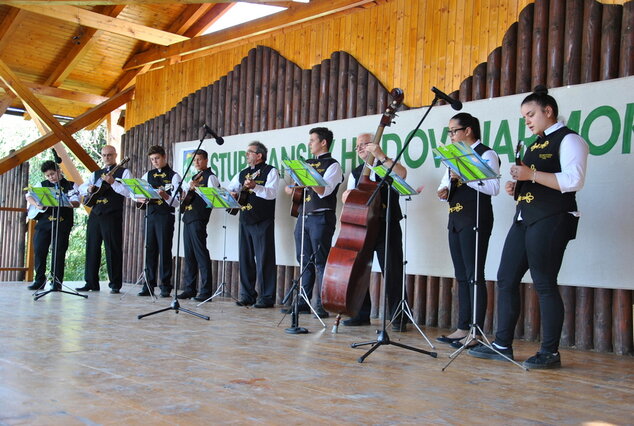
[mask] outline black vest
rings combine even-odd
[[[525,223],[530,225],[543,218],[561,213],[575,211],[577,210],[575,192],[563,193],[559,191],[531,181],[516,182],[520,185],[515,218],[516,219],[521,211],[521,216]],[[523,159],[524,164],[534,170],[552,173],[561,172],[559,150],[561,143],[565,136],[574,132],[565,126],[544,137],[539,137],[527,149]]]
[[[170,196],[175,188],[171,188],[173,175],[177,174],[171,169],[168,164],[159,171],[159,169],[153,169],[148,172],[147,176],[147,180],[153,188],[157,189],[161,187],[170,189],[166,191]],[[147,207],[148,215],[157,214],[167,215],[168,214],[174,214],[175,208],[170,206],[166,201],[161,199],[162,200],[151,201]]]
[[[247,224],[253,224],[261,222],[268,219],[274,219],[276,200],[266,200],[255,195],[253,191],[249,191],[246,203],[241,209],[240,220]],[[258,170],[260,171],[259,177],[255,178],[255,182],[260,185],[265,185],[270,172],[275,168],[265,163],[261,163],[252,168],[248,167],[240,172],[239,177],[239,182],[242,187],[248,175],[250,176]]]
[[[335,188],[332,193],[325,197],[321,197],[311,188],[307,188],[306,191],[305,201],[306,215],[317,210],[330,210],[335,211],[337,203],[337,195],[340,182]],[[334,158],[332,158],[330,153],[325,153],[315,159],[309,159],[305,161],[309,164],[322,176],[324,175],[326,170],[333,164],[338,163]],[[300,206],[300,215],[304,206]]]
[[[396,191],[390,190],[389,195],[391,198],[390,202],[391,212],[393,220],[399,221],[403,218],[402,213],[400,206],[398,193]],[[387,204],[386,202],[388,194],[388,190],[387,186],[382,187],[380,192],[382,209],[381,214],[381,218],[385,218],[387,214]],[[358,185],[359,180],[363,171],[364,163],[355,168],[351,173],[355,180],[355,185]],[[379,176],[375,176],[376,179],[380,179]],[[377,162],[378,165],[382,164],[381,162]]]
[[[63,223],[67,226],[73,226],[74,214],[73,208],[67,207],[62,207],[60,210],[60,224]],[[54,222],[57,208],[55,207],[49,207],[43,212],[38,214],[35,218],[38,222]],[[63,178],[58,182],[63,193],[67,194],[74,189],[74,183]],[[46,180],[41,182],[41,187],[54,187],[56,185],[47,180]]]
[[[199,195],[194,192],[192,202],[184,208],[182,221],[187,224],[196,221],[201,221],[205,223],[208,223],[212,209],[207,207],[207,205]],[[214,174],[210,167],[202,171],[202,179],[199,187],[206,187],[210,176]]]
[[[122,213],[125,197],[119,194],[110,187],[103,193],[101,197],[97,198],[95,204],[91,210],[91,215],[101,215],[117,213]],[[93,182],[95,182],[108,172],[107,167],[94,172],[93,177]],[[114,178],[121,178],[126,168],[119,168],[113,175]]]
[[[449,196],[448,200],[449,204],[449,210],[448,229],[451,230],[459,231],[466,227],[473,228],[476,224],[476,215],[477,191],[468,185],[456,180],[452,180],[450,186]],[[493,225],[493,214],[491,200],[491,196],[480,192],[480,206],[479,229],[485,232],[490,232]],[[473,149],[480,156],[492,149],[481,143]]]

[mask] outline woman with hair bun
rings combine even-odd
[[[531,369],[556,368],[562,366],[558,350],[564,317],[564,306],[559,292],[557,278],[568,241],[575,238],[579,215],[575,195],[584,185],[589,146],[577,133],[557,121],[558,113],[557,103],[545,87],[539,86],[521,103],[521,113],[528,128],[538,137],[526,150],[522,164],[511,166],[511,176],[514,180],[506,183],[505,190],[510,195],[517,194],[516,212],[505,242],[498,272],[498,320],[495,340],[492,345],[498,352],[482,345],[468,351],[473,356],[490,359],[504,359],[501,354],[513,359],[512,345],[515,327],[520,313],[520,302],[519,283],[525,272],[529,270],[538,295],[541,319],[542,341],[539,351],[524,362],[524,366]]]

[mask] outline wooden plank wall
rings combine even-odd
[[[20,268],[25,267],[26,234],[27,228],[25,211],[8,211],[2,210],[0,214],[0,262],[0,268]],[[22,209],[26,205],[23,189],[28,186],[29,163],[25,162],[0,176],[0,207]],[[25,271],[0,271],[0,281],[21,281],[25,279]]]
[[[145,152],[150,145],[161,144],[171,149],[175,141],[197,139],[201,122],[207,122],[220,133],[229,135],[373,114],[383,109],[387,101],[387,91],[377,78],[347,52],[337,52],[306,71],[269,48],[260,47],[251,50],[233,70],[214,83],[189,95],[170,111],[131,129],[123,138],[123,151],[132,158],[132,170],[142,171],[148,168]],[[518,22],[512,24],[504,35],[502,45],[491,50],[486,62],[476,65],[472,75],[462,81],[454,95],[465,101],[530,91],[537,83],[552,87],[634,75],[634,34],[631,27],[634,17],[634,1],[622,5],[604,5],[592,0],[538,0],[521,11]],[[561,344],[565,346],[629,355],[633,352],[632,290],[560,286],[567,312]],[[457,323],[457,288],[454,278],[427,276],[407,276],[408,296],[417,323],[428,326],[451,328]],[[523,309],[515,337],[538,341],[540,331],[538,302],[531,284],[525,284],[522,289],[524,296]],[[127,238],[124,247],[126,255],[125,281],[135,281],[142,268],[142,244],[134,237]],[[298,272],[296,267],[278,266],[278,303]],[[487,334],[495,329],[495,283],[490,280],[487,284],[490,296],[485,328]],[[127,235],[141,236],[142,216],[130,206],[126,218]],[[227,284],[234,295],[238,293],[238,264],[228,261],[225,270]],[[377,302],[381,283],[380,275],[374,274],[371,283],[373,300]],[[214,282],[219,282],[221,261],[213,260]],[[379,302],[372,307],[375,314],[379,312]]]

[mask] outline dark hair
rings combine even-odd
[[[205,159],[208,159],[208,154],[205,150],[199,149],[198,150],[194,152],[194,157],[195,155],[199,155],[201,156]]]
[[[51,160],[48,160],[41,164],[41,165],[40,169],[42,173],[45,173],[46,171],[53,170],[57,170],[57,166],[55,162]]]
[[[333,140],[333,133],[328,128],[322,127],[315,127],[317,128],[313,128],[309,131],[309,135],[314,133],[318,136],[320,141],[325,140],[326,140],[328,149],[329,151]]]
[[[267,160],[267,156],[268,150],[265,145],[258,141],[254,141],[250,143],[249,142],[249,146],[253,146],[256,147],[256,153],[257,153],[262,155],[262,160],[265,162]]]
[[[166,156],[166,154],[165,150],[162,146],[154,145],[149,148],[148,153],[147,155],[150,156],[154,154],[159,154],[164,157]]]
[[[539,85],[534,88],[534,92],[529,95],[522,101],[521,105],[523,105],[530,102],[534,102],[540,106],[543,110],[549,105],[552,109],[556,120],[558,116],[558,106],[556,100],[552,96],[548,95],[548,90],[544,85]]]
[[[457,121],[461,127],[468,127],[472,129],[474,136],[476,140],[481,140],[481,132],[479,120],[475,117],[468,113],[459,113],[453,116],[452,119]]]

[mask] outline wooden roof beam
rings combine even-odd
[[[201,18],[191,25],[189,29],[185,32],[183,34],[188,37],[192,38],[198,36],[208,29],[212,25],[220,19],[235,3],[224,3],[222,4],[216,4],[201,17]]]
[[[282,12],[246,23],[218,32],[190,39],[186,41],[164,47],[155,47],[134,56],[124,65],[123,69],[127,70],[162,61],[166,59],[193,53],[244,39],[253,36],[267,33],[298,24],[358,7],[361,7],[370,3],[374,3],[374,0],[332,0],[327,2],[316,2],[298,7],[291,7]]]
[[[129,5],[152,4],[172,4],[176,3],[185,4],[197,4],[210,3],[210,0],[2,0],[2,4],[17,5],[68,5],[83,6],[106,5]],[[261,4],[272,4],[276,5],[292,3],[292,0],[214,0],[213,3],[228,3],[243,2]],[[311,0],[313,2],[324,0]]]
[[[7,87],[19,97],[24,104],[29,106],[40,120],[42,120],[51,131],[72,150],[80,161],[90,170],[99,169],[94,160],[89,156],[68,130],[63,127],[29,89],[24,85],[20,81],[10,68],[0,59],[0,77]]]
[[[99,36],[103,31],[92,28],[86,28],[83,33],[77,44],[73,44],[69,52],[65,55],[64,59],[60,61],[44,83],[45,86],[59,87],[68,76],[81,61],[97,41]],[[106,16],[116,18],[124,9],[126,5],[116,5],[103,8],[100,13]]]
[[[15,6],[24,10],[57,19],[129,37],[159,45],[166,46],[189,39],[180,35],[171,33],[120,19],[107,16],[77,7],[66,5],[53,5],[55,6],[37,5],[33,6],[20,4]]]
[[[85,113],[77,117],[63,126],[66,132],[72,134],[98,120],[131,100],[134,95],[134,88],[131,87],[114,96],[107,101],[91,109]],[[28,160],[34,156],[56,144],[60,140],[54,132],[50,132],[0,160],[0,175]],[[88,168],[92,171],[96,170],[100,167],[93,161],[94,165]]]

